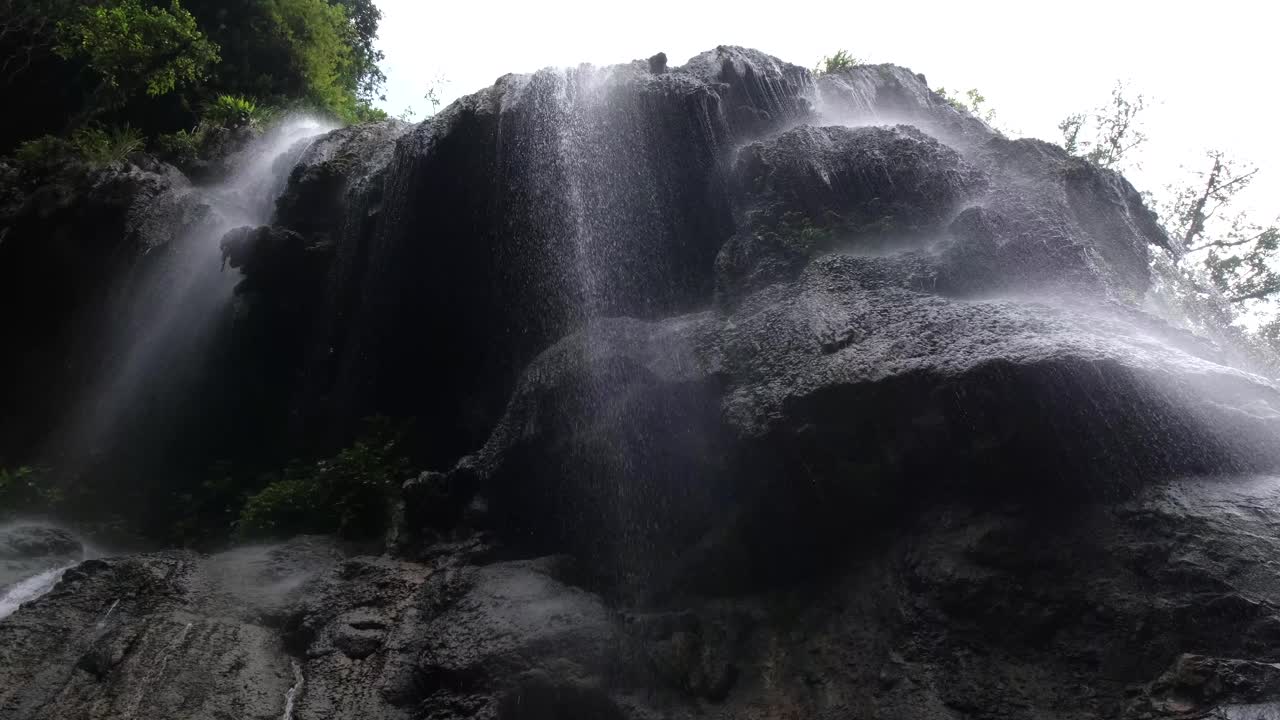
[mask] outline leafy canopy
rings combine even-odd
[[[23,142],[53,130],[67,138],[78,128],[93,125],[138,127],[147,137],[157,138],[205,124],[204,111],[222,112],[221,96],[240,98],[258,109],[257,125],[265,108],[321,111],[347,123],[386,117],[372,105],[381,99],[386,78],[378,66],[384,55],[375,47],[381,14],[373,0],[0,0],[0,93],[25,100],[23,113],[0,114],[0,153],[11,151]],[[224,125],[225,112],[211,124]]]
[[[101,79],[104,87],[113,91],[111,101],[124,101],[141,91],[152,97],[164,95],[205,79],[211,67],[219,58],[217,46],[209,41],[198,28],[194,17],[175,0],[167,8],[143,6],[138,0],[117,0],[108,4],[84,6],[58,25],[58,44],[55,51],[67,60],[80,60]]]

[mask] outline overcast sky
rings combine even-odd
[[[1277,140],[1278,11],[1263,0],[1216,0],[1212,2],[1136,2],[1118,0],[1065,3],[955,1],[810,3],[790,1],[589,2],[582,0],[530,0],[526,2],[430,2],[423,0],[376,0],[384,13],[381,38],[389,84],[385,108],[394,115],[411,106],[422,116],[431,109],[423,95],[432,84],[445,102],[484,87],[506,72],[530,72],[546,66],[619,63],[665,51],[673,66],[720,43],[755,47],[790,62],[812,67],[820,57],[842,48],[867,61],[898,63],[926,75],[932,87],[979,88],[998,113],[997,124],[1017,134],[1058,140],[1057,124],[1065,115],[1102,105],[1118,79],[1150,98],[1145,125],[1150,138],[1140,169],[1128,173],[1140,189],[1153,189],[1177,177],[1179,165],[1195,162],[1209,146],[1222,148],[1263,168],[1250,204],[1270,218],[1280,211],[1280,144]]]

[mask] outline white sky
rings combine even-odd
[[[1179,165],[1196,162],[1208,146],[1219,147],[1263,169],[1248,203],[1268,221],[1280,211],[1279,89],[1276,74],[1280,70],[1279,13],[1268,0],[1215,0],[1211,2],[1136,2],[1121,0],[1050,3],[981,0],[807,3],[747,0],[690,1],[679,3],[560,0],[429,2],[425,0],[376,0],[385,13],[380,36],[389,83],[386,108],[393,116],[412,106],[420,118],[431,109],[423,94],[439,77],[448,80],[436,90],[445,103],[490,84],[502,74],[584,63],[607,65],[666,52],[673,67],[721,43],[754,47],[793,63],[813,67],[820,57],[842,48],[869,62],[893,62],[925,74],[933,88],[980,89],[998,114],[997,124],[1018,134],[1058,140],[1057,123],[1068,113],[1089,110],[1106,102],[1117,79],[1150,98],[1145,125],[1150,140],[1141,158],[1142,168],[1127,173],[1140,189],[1156,190],[1179,176]]]

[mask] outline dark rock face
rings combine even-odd
[[[205,210],[190,192],[190,182],[174,168],[140,155],[127,162],[98,170],[72,169],[55,181],[33,188],[20,184],[16,174],[3,181],[10,200],[0,206],[0,321],[6,329],[6,346],[22,350],[0,353],[0,404],[7,409],[0,421],[0,457],[20,457],[39,442],[92,378],[103,327],[111,323],[108,311],[127,289],[127,276],[147,253],[159,253],[174,234],[203,220]]]
[[[1000,135],[983,121],[956,107],[929,88],[924,76],[900,66],[882,64],[878,65],[861,65],[818,76],[814,82],[814,111],[827,124],[857,127],[866,125],[883,126],[906,124],[920,129],[950,146],[966,154]]]
[[[1009,141],[999,137],[984,145],[979,154],[992,179],[992,191],[977,205],[962,212],[951,225],[952,245],[944,250],[945,266],[938,284],[950,291],[965,294],[1077,288],[1130,301],[1148,288],[1149,276],[1148,261],[1151,245],[1173,251],[1173,245],[1131,185],[1118,174],[1066,154],[1061,148],[1036,140]]]
[[[854,517],[873,518],[881,510],[958,493],[1044,499],[1128,493],[1148,479],[1174,474],[1264,471],[1276,468],[1280,388],[1261,378],[1217,364],[1213,348],[1186,339],[1131,310],[1085,304],[1054,306],[1032,302],[949,300],[923,291],[932,268],[914,253],[885,259],[835,254],[813,261],[797,282],[759,291],[726,317],[705,314],[649,324],[618,320],[601,323],[551,349],[531,369],[494,435],[477,457],[464,461],[454,473],[516,511],[502,526],[563,543],[595,562],[614,565],[597,518],[624,536],[628,527],[652,528],[678,548],[718,525],[740,523],[717,541],[732,556],[752,547],[753,573],[768,577],[821,548]],[[624,544],[646,557],[673,558],[632,537]],[[687,572],[707,573],[706,563],[729,567],[734,561],[711,557]]]
[[[381,154],[375,171],[350,169],[326,157],[367,157],[372,137],[347,131],[317,145],[319,162],[304,158],[280,207],[280,224],[307,237],[325,232],[336,245],[335,281],[317,302],[326,308],[299,398],[311,426],[350,427],[354,420],[376,411],[419,416],[442,462],[478,445],[498,418],[522,368],[541,351],[593,314],[656,317],[702,305],[712,293],[714,257],[734,229],[723,167],[735,142],[804,116],[808,105],[798,96],[808,72],[752,52],[729,48],[699,57],[687,67],[654,75],[646,63],[504,77],[492,88],[465,98],[400,138],[383,170]],[[352,176],[362,178],[363,198],[350,196],[334,206],[335,189]],[[337,208],[374,208],[338,222],[331,215]],[[431,337],[460,350],[443,354]],[[422,332],[403,334],[406,324]]]
[[[653,322],[597,319],[532,362],[484,449],[435,482],[484,493],[508,536],[549,550],[568,548],[600,574],[618,579],[627,574],[658,594],[667,586],[732,587],[818,570],[826,547],[843,539],[850,524],[877,524],[877,515],[959,494],[1055,499],[1129,494],[1146,481],[1175,474],[1241,473],[1276,469],[1280,387],[1224,365],[1217,350],[1134,310],[1130,303],[1146,291],[1149,248],[1169,243],[1124,179],[1034,141],[1009,141],[938,100],[911,74],[884,67],[818,83],[821,101],[830,106],[841,87],[850,94],[839,111],[852,120],[911,119],[938,136],[910,127],[794,127],[742,147],[730,172],[737,230],[717,254],[715,310]],[[440,494],[409,494],[410,514],[424,518]],[[673,549],[697,547],[685,558]]]
[[[702,368],[695,348],[713,317],[702,315],[660,324],[623,320],[593,323],[536,359],[517,389],[502,421],[481,452],[445,481],[451,484],[482,482],[492,502],[493,522],[526,540],[533,547],[570,549],[593,569],[615,579],[650,576],[695,540],[738,490],[726,429],[717,410],[718,385]]]
[[[419,418],[441,469],[406,483],[393,556],[355,556],[316,538],[214,555],[164,553],[82,562],[48,594],[0,622],[0,709],[13,718],[280,717],[291,690],[296,718],[734,718],[1132,718],[1247,717],[1280,700],[1280,582],[1271,563],[1280,543],[1280,385],[1228,365],[1221,350],[1140,311],[1152,252],[1176,251],[1127,181],[1039,141],[1008,140],[928,90],[923,77],[893,66],[862,66],[820,76],[753,51],[723,46],[674,69],[659,61],[506,77],[414,129],[392,122],[336,131],[305,152],[270,226],[237,230],[223,241],[228,260],[241,271],[242,345],[271,355],[249,373],[275,389],[263,417],[290,417],[296,437],[322,445],[342,439],[353,420],[376,411]]]
[[[717,261],[718,292],[722,301],[731,301],[747,291],[775,282],[793,279],[812,257],[841,246],[876,250],[911,244],[940,225],[965,198],[982,192],[986,179],[954,151],[912,127],[815,128],[803,125],[771,139],[754,143],[740,151],[734,171],[745,209],[743,226],[721,251]]]

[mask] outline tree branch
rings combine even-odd
[[[1237,303],[1249,300],[1258,300],[1265,299],[1270,296],[1277,293],[1279,289],[1272,287],[1265,287],[1246,293],[1231,296],[1227,299],[1231,302]]]
[[[1251,237],[1236,241],[1223,241],[1223,240],[1208,242],[1196,247],[1188,248],[1186,252],[1194,252],[1212,247],[1217,247],[1221,248],[1234,247],[1254,242],[1258,240],[1271,229],[1267,229]]]

